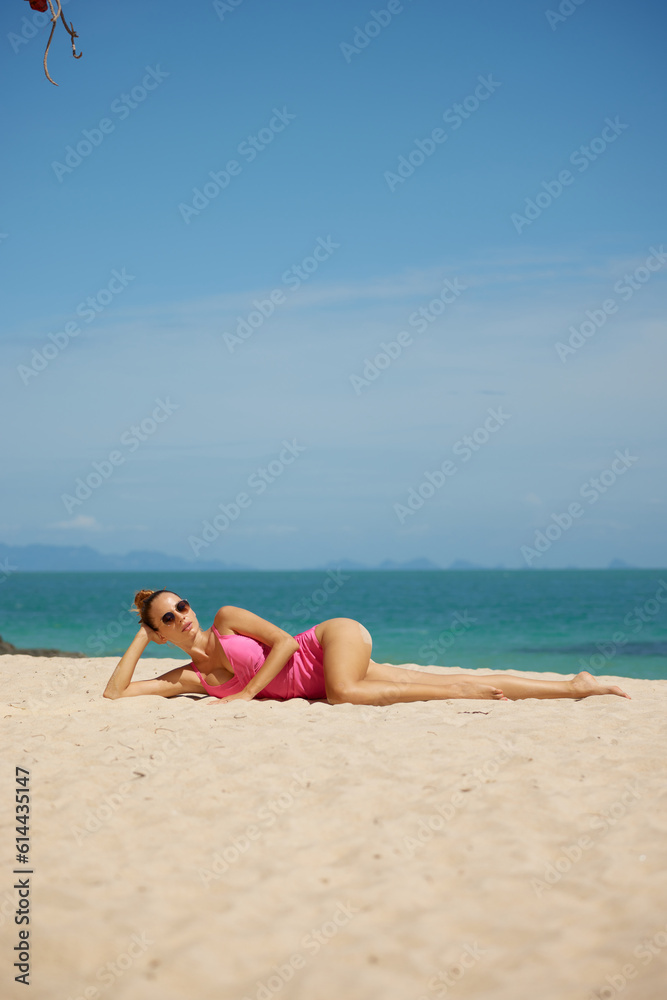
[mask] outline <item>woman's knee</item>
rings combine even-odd
[[[331,705],[349,703],[354,703],[355,685],[347,683],[338,683],[332,684],[330,683],[326,685],[327,700]]]

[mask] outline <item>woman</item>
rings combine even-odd
[[[219,608],[211,628],[203,630],[188,602],[169,590],[141,590],[135,595],[135,606],[140,618],[140,629],[110,677],[103,696],[111,698],[150,694],[168,697],[189,693],[210,694],[223,703],[260,697],[281,700],[297,697],[328,700],[331,704],[389,705],[394,703],[460,698],[505,700],[527,698],[580,698],[596,694],[611,694],[630,697],[617,686],[604,684],[585,671],[570,680],[555,681],[525,678],[500,673],[484,676],[425,673],[375,662],[371,659],[372,639],[365,627],[351,618],[331,618],[294,637],[250,611],[231,606]],[[191,657],[191,662],[146,681],[131,681],[137,662],[151,640],[159,644],[170,642]]]

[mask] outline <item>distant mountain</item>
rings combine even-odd
[[[219,561],[189,560],[150,550],[135,550],[123,555],[105,555],[87,546],[55,546],[35,544],[26,546],[10,546],[0,543],[0,572],[109,572],[136,571],[140,572],[159,571],[171,572],[180,571],[216,571],[247,570],[253,568],[235,563],[224,563]]]
[[[332,560],[322,566],[312,567],[316,570],[325,569],[334,569],[354,571],[392,571],[415,570],[443,570],[441,566],[424,557],[420,557],[400,563],[389,559],[383,560],[380,564],[373,566],[346,559]]]
[[[62,546],[35,544],[23,546],[12,546],[0,543],[0,582],[15,572],[205,572],[256,571],[256,567],[238,563],[215,560],[192,560],[151,550],[134,550],[122,555],[106,555],[86,545],[74,546]],[[387,559],[374,566],[348,559],[329,560],[325,564],[304,568],[311,571],[329,570],[354,571],[441,571],[446,568],[425,557],[417,557],[404,562]],[[455,559],[446,570],[482,570],[490,568],[462,559]],[[615,557],[608,565],[608,569],[634,569],[637,567]],[[495,570],[505,569],[502,565],[496,565]]]
[[[376,567],[379,570],[440,570],[443,568],[426,558],[420,557],[402,563],[398,563],[392,560],[385,560]]]
[[[168,555],[152,550],[134,550],[122,555],[105,555],[88,546],[58,546],[35,544],[24,546],[12,546],[0,543],[0,577],[16,572],[114,572],[253,571],[254,567],[233,562],[228,563],[212,560],[188,560],[178,556]],[[422,557],[400,563],[392,560],[385,560],[375,567],[347,559],[329,561],[323,566],[311,567],[315,570],[321,569],[398,571],[403,570],[442,570],[441,566],[426,558]]]
[[[370,568],[367,565],[347,559],[343,559],[341,560],[332,560],[320,567],[315,567],[315,569],[325,569],[356,570],[366,570]]]

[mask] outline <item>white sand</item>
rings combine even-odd
[[[142,697],[109,701],[100,696],[117,659],[76,660],[5,656],[0,657],[2,716],[2,873],[0,945],[3,997],[42,1000],[104,997],[113,1000],[376,1000],[413,1000],[443,997],[482,1000],[585,1000],[623,995],[624,1000],[661,1000],[667,993],[667,766],[665,762],[667,681],[619,680],[634,700],[606,696],[581,700],[490,702],[456,700],[370,708],[303,701],[218,704],[214,699]],[[32,792],[31,988],[14,983],[14,850],[14,765],[30,768]],[[141,661],[134,679],[149,678],[181,661]]]

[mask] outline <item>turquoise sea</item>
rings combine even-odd
[[[244,607],[296,634],[327,618],[342,616],[359,619],[373,634],[373,658],[379,662],[457,665],[462,667],[570,672],[587,669],[594,673],[650,678],[667,678],[667,570],[461,571],[325,571],[192,573],[13,573],[0,584],[0,636],[19,647],[49,647],[96,656],[120,656],[136,632],[136,617],[128,611],[137,588],[170,588],[189,600],[202,624],[208,627],[217,608],[226,603]],[[174,647],[150,645],[145,656],[174,657]]]

